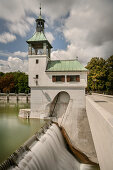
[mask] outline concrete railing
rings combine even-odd
[[[101,96],[105,98],[105,100],[112,102],[113,102],[113,95],[108,95],[95,93],[91,93],[94,95]]]
[[[111,114],[103,109],[103,108],[93,101],[91,100],[90,96],[87,96],[86,99],[86,106],[87,114],[93,138],[95,147],[97,154],[98,159],[101,170],[113,170],[113,118],[112,114]]]
[[[30,101],[30,94],[19,93],[19,94],[12,93],[6,94],[8,93],[0,93],[0,100],[9,101],[28,101],[26,102]]]

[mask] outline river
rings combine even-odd
[[[1,163],[20,146],[30,137],[37,131],[45,124],[45,120],[33,119],[27,120],[29,119],[23,119],[18,117],[19,109],[25,108],[29,108],[30,106],[30,104],[28,103],[12,103],[0,102],[0,163]]]

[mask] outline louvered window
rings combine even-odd
[[[55,82],[56,82],[56,76],[52,76],[52,81]]]
[[[65,82],[65,76],[63,75],[59,76],[52,76],[52,81],[55,82]]]
[[[67,82],[80,82],[80,75],[68,75],[67,78]]]
[[[78,74],[76,77],[76,81],[79,82],[80,82],[80,76]]]

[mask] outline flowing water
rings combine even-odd
[[[98,170],[92,165],[88,165],[80,164],[68,151],[64,142],[64,140],[60,131],[60,130],[57,125],[53,124],[46,132],[45,134],[40,137],[39,141],[34,144],[34,146],[32,146],[30,150],[19,163],[17,167],[11,168],[11,170],[95,170],[93,169]]]
[[[0,103],[0,163],[2,162],[11,154],[30,137],[37,131],[41,128],[40,127],[44,125],[45,123],[45,121],[44,120],[34,119],[29,119],[31,120],[26,119],[22,119],[18,117],[19,109],[22,108],[29,108],[30,106],[30,104],[28,103],[9,103],[4,102]]]

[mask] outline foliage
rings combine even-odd
[[[106,65],[107,75],[106,88],[107,91],[113,93],[113,56],[109,57],[106,61]]]
[[[30,88],[28,86],[28,75],[27,75],[24,73],[20,72],[16,72],[4,73],[0,72],[0,92],[9,93],[29,93]]]
[[[106,60],[105,60],[102,58],[95,57],[91,59],[88,63],[86,67],[89,71],[88,76],[88,85],[87,89],[88,91],[92,90],[90,91],[106,92],[112,94],[113,92],[113,56],[110,57]]]

